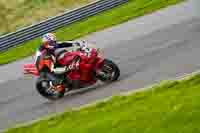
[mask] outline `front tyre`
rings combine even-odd
[[[118,80],[118,79],[120,75],[120,70],[116,64],[112,61],[108,59],[105,59],[103,63],[103,67],[102,65],[101,71],[98,77],[101,81],[105,82],[109,82]]]
[[[40,95],[41,95],[46,98],[50,100],[55,100],[59,99],[63,97],[65,93],[65,89],[61,91],[58,91],[54,89],[51,81],[45,78],[41,77],[39,77],[36,82],[36,88]]]

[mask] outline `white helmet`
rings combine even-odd
[[[42,42],[45,47],[48,48],[52,47],[56,45],[56,36],[52,33],[48,33],[42,36]]]

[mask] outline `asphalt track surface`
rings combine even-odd
[[[189,16],[181,19],[174,24],[167,24],[163,27],[161,26],[155,30],[152,30],[140,36],[134,35],[119,40],[120,37],[129,35],[123,35],[108,33],[118,41],[115,42],[105,38],[102,41],[110,42],[109,45],[102,46],[103,51],[105,56],[115,61],[119,66],[121,70],[121,76],[119,81],[109,85],[97,84],[96,86],[74,93],[69,94],[59,101],[52,102],[41,97],[36,91],[34,87],[34,78],[31,77],[17,76],[16,75],[21,75],[16,72],[15,79],[8,80],[9,74],[4,71],[6,67],[4,66],[0,68],[1,72],[1,79],[5,76],[5,80],[1,82],[0,87],[0,129],[7,128],[13,126],[17,123],[24,122],[39,118],[48,114],[59,112],[71,107],[78,107],[85,104],[117,94],[146,86],[160,81],[161,80],[167,79],[183,75],[187,73],[190,73],[200,69],[200,18],[195,15]],[[99,41],[97,37],[91,41]],[[29,59],[25,59],[24,63],[31,60]],[[129,32],[130,27],[125,31]],[[150,16],[147,20],[151,20]],[[95,32],[93,36],[97,36]],[[120,35],[117,37],[114,35]],[[7,66],[9,69],[11,66]],[[21,73],[21,70],[17,71]],[[104,32],[109,32],[109,30]]]

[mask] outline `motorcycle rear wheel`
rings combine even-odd
[[[43,77],[39,77],[36,82],[36,88],[40,95],[50,100],[57,100],[63,97],[65,93],[65,89],[61,91],[57,91],[50,88],[51,86],[51,81]]]

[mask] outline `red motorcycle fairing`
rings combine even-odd
[[[85,53],[79,51],[66,53],[62,59],[58,60],[59,64],[61,64],[65,66],[69,65],[76,57],[80,57],[80,61],[78,63],[78,70],[71,71],[70,73],[67,73],[68,78],[72,80],[81,80],[79,81],[89,84],[87,83],[91,83],[91,84],[96,82],[96,79],[94,79],[94,72],[98,69],[100,69],[100,67],[103,61],[103,59],[101,59],[98,57],[95,49],[92,50],[90,57],[87,57]]]

